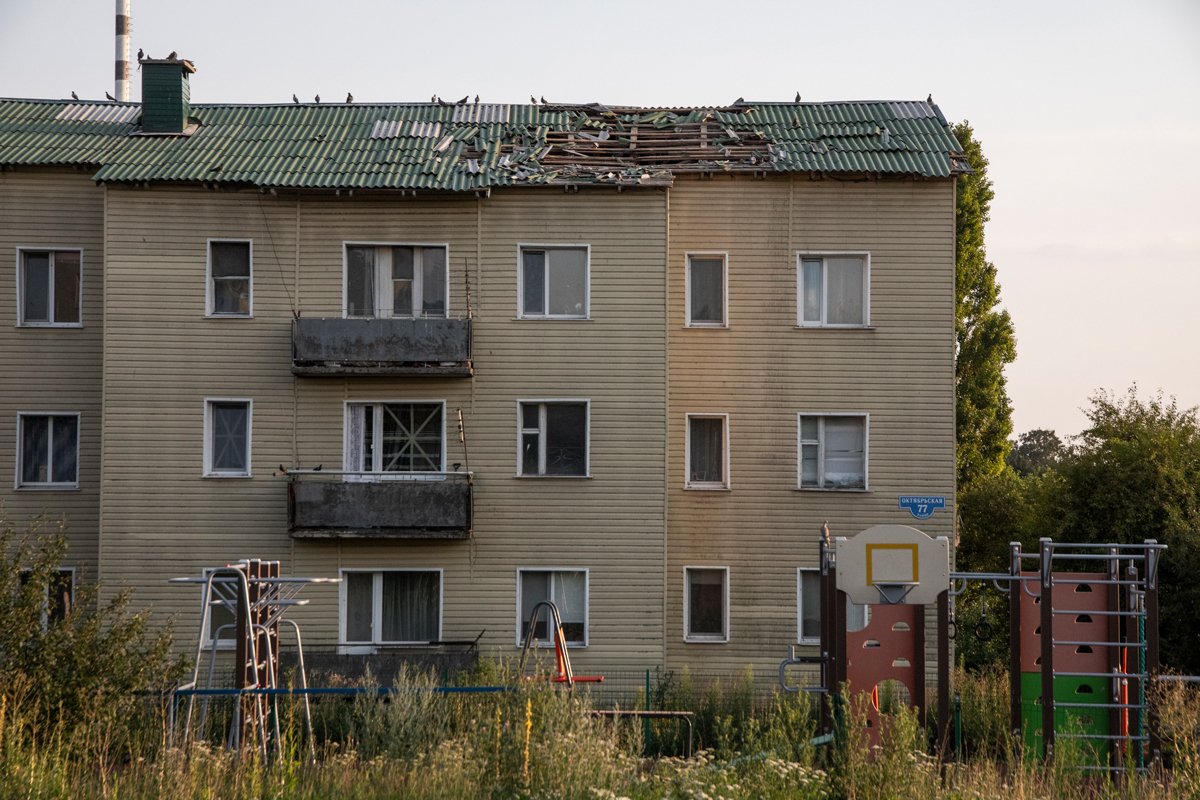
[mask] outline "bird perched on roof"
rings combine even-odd
[[[474,105],[478,105],[480,101],[480,97],[477,93],[474,98]]]
[[[540,97],[540,104],[544,105],[548,103],[547,102],[544,96],[544,95]]]
[[[293,93],[292,98],[293,103],[297,104],[301,101],[298,100],[297,94]]]
[[[734,101],[733,105],[737,106],[738,105],[743,105],[745,102],[744,97],[739,97]]]
[[[145,54],[143,48],[139,48],[137,55],[138,60],[140,61],[144,59],[145,58]]]
[[[469,95],[464,97],[455,103],[455,105],[465,105],[471,97]]]
[[[116,100],[117,99],[110,94],[111,93],[105,92],[105,97],[106,95],[107,100],[115,102]]]
[[[796,92],[794,102],[798,103],[801,102],[801,96],[800,92]]]
[[[933,99],[931,93],[927,96],[927,98],[926,102],[932,105],[933,103]]]
[[[178,56],[177,51],[171,51],[169,55],[167,56],[167,60],[172,60],[170,61],[178,60]]]
[[[430,101],[431,103],[435,103],[437,100],[437,96],[435,93],[433,96],[432,94]]]
[[[318,93],[316,96],[315,94],[314,102],[318,104],[320,103],[320,97]]]
[[[349,104],[354,102],[354,99],[352,93],[348,92],[346,97],[346,101],[345,102]]]
[[[537,105],[537,100],[535,96],[531,95],[530,98],[531,104],[536,105]]]
[[[80,99],[79,98],[76,92],[72,91],[71,96],[73,100],[77,101]]]

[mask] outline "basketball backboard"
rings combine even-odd
[[[937,596],[949,588],[949,541],[944,537],[933,538],[915,528],[899,525],[879,525],[867,529],[852,537],[838,537],[834,539],[837,561],[837,588],[847,594],[852,602],[863,604],[928,604],[936,602]]]

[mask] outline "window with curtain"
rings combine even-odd
[[[727,421],[726,416],[687,415],[687,459],[688,471],[686,484],[688,488],[728,488],[728,477],[726,473],[727,457],[726,445]]]
[[[820,574],[817,568],[799,568],[798,573],[798,618],[799,624],[798,641],[802,643],[819,643],[821,632]],[[869,620],[869,606],[853,603],[847,597],[847,630],[851,632],[862,630]]]
[[[690,255],[688,259],[688,325],[698,327],[719,327],[726,325],[725,308],[725,259],[721,256],[710,256]]]
[[[447,316],[447,248],[442,246],[394,245],[346,245],[345,312],[348,317],[382,317],[443,318]]]
[[[19,283],[20,288],[18,324],[22,326],[78,326],[81,322],[81,250],[20,250]]]
[[[20,413],[18,419],[18,487],[39,488],[76,488],[78,484],[79,431],[79,414],[52,414]]]
[[[377,571],[348,571],[343,573],[344,598],[343,611],[344,645],[408,644],[433,642],[441,639],[441,572],[436,570],[381,570]]]
[[[348,433],[346,437],[346,469],[352,472],[371,473],[414,473],[443,471],[444,420],[444,403],[373,403],[348,405]]]
[[[587,640],[587,598],[588,594],[587,573],[582,570],[553,571],[545,570],[521,570],[519,574],[520,615],[517,642],[522,643],[528,630],[534,608],[539,602],[550,601],[557,606],[562,620],[565,639],[569,645],[585,645]],[[552,645],[549,612],[544,609],[539,615],[539,621],[533,634],[538,645]]]
[[[567,401],[541,402],[531,401],[519,403],[520,431],[520,449],[519,474],[523,476],[584,476],[588,474],[588,404],[584,401]]]
[[[244,477],[250,475],[250,447],[251,403],[247,400],[206,400],[206,420],[205,475],[217,477]]]
[[[694,641],[728,641],[727,623],[728,615],[727,601],[728,597],[728,570],[724,568],[702,568],[690,567],[685,570],[686,639]]]
[[[249,316],[251,312],[252,279],[251,274],[251,243],[247,241],[211,241],[209,245],[209,259],[210,281],[209,294],[210,300],[209,314],[216,316]]]
[[[521,249],[521,271],[520,316],[535,318],[586,318],[588,314],[588,249],[583,247],[530,247]]]
[[[799,487],[804,488],[833,489],[865,489],[867,485],[867,419],[865,415],[810,415],[800,414],[799,419]]]
[[[806,255],[800,257],[799,278],[798,324],[803,326],[860,327],[869,325],[868,312],[867,258],[863,255]]]

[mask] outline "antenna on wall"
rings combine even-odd
[[[116,29],[115,64],[115,89],[114,96],[118,102],[130,102],[130,72],[129,68],[130,54],[131,19],[130,0],[116,0]]]

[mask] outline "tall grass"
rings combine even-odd
[[[1200,694],[1194,686],[1166,685],[1159,688],[1163,739],[1171,769],[1117,783],[1082,775],[1066,747],[1051,766],[1014,757],[1006,737],[1007,712],[1004,675],[958,676],[957,687],[964,699],[966,760],[945,766],[929,754],[929,733],[913,711],[901,708],[884,718],[878,746],[869,747],[863,723],[863,699],[850,700],[844,734],[832,748],[811,746],[814,718],[803,697],[783,696],[757,704],[746,675],[719,685],[698,686],[682,674],[660,685],[661,697],[695,712],[704,747],[689,760],[670,754],[669,725],[644,742],[640,722],[613,723],[593,718],[586,692],[572,694],[543,683],[520,682],[505,674],[485,676],[488,683],[512,681],[513,690],[494,694],[436,694],[430,676],[405,672],[384,701],[368,694],[352,700],[323,700],[315,706],[317,737],[314,759],[298,716],[285,711],[278,751],[265,761],[254,750],[232,752],[206,740],[170,747],[160,708],[145,703],[119,721],[110,715],[47,721],[16,693],[0,693],[0,798],[300,798],[619,798],[844,798],[848,800],[919,797],[1033,799],[1200,797]],[[660,755],[642,754],[657,746]]]

